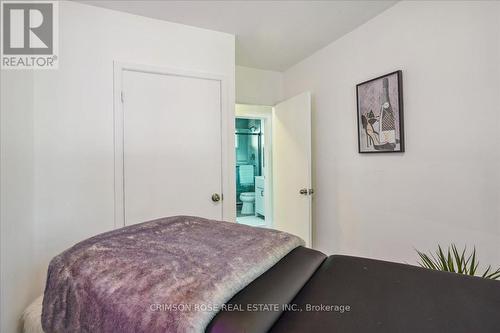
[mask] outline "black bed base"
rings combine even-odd
[[[277,264],[233,297],[228,303],[228,310],[219,312],[207,328],[207,333],[259,333],[263,332],[282,333],[324,332],[355,333],[375,332],[386,333],[500,333],[500,282],[452,273],[429,270],[413,266],[376,260],[345,256],[327,256],[315,250],[299,247],[290,253]]]

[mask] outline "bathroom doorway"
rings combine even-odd
[[[272,227],[271,190],[272,169],[271,164],[271,125],[272,107],[236,104],[235,132],[236,184],[236,202],[237,222],[243,224],[262,227]]]
[[[297,235],[303,239],[309,248],[312,243],[312,198],[314,191],[312,187],[311,158],[311,93],[305,92],[289,98],[273,106],[264,106],[236,104],[235,111],[236,187],[236,200],[237,222],[254,226],[273,228]]]

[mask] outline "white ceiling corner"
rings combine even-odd
[[[283,71],[364,23],[396,3],[397,1],[231,1],[139,1],[105,0],[103,1],[78,1],[87,4],[173,22],[224,32],[236,35],[236,61],[237,65],[269,70]]]

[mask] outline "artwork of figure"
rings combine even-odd
[[[360,153],[373,152],[404,152],[403,119],[402,84],[402,74],[400,70],[362,83],[357,85],[358,138],[359,150]]]

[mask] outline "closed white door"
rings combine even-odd
[[[221,151],[221,81],[188,76],[130,70],[123,69],[122,74],[123,150],[123,215],[125,226],[162,217],[177,215],[193,215],[222,220],[222,201],[218,201],[214,194],[221,196],[222,178]]]
[[[311,226],[311,196],[312,192],[311,179],[311,97],[309,92],[291,98],[275,106],[273,112],[272,128],[273,146],[273,205],[274,227],[279,230],[285,231],[300,237],[305,241],[306,245],[310,247],[312,243]]]

